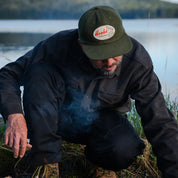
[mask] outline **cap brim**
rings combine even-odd
[[[82,47],[87,57],[93,60],[102,60],[107,59],[109,58],[123,55],[127,53],[131,50],[133,45],[130,38],[125,32],[122,37],[118,40],[115,41],[111,43],[99,45],[90,45],[82,44]]]

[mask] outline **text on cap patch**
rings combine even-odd
[[[93,33],[93,35],[96,39],[101,40],[105,40],[109,39],[114,36],[115,32],[115,28],[113,26],[109,25],[105,25],[101,26],[95,29]]]

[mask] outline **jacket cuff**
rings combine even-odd
[[[19,105],[16,103],[12,103],[10,104],[9,102],[8,106],[3,108],[1,113],[5,122],[6,122],[7,119],[10,114],[21,113],[23,114],[23,111],[21,105]]]

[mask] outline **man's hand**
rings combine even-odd
[[[16,114],[12,114],[8,116],[6,128],[5,135],[5,144],[9,146],[14,148],[14,158],[17,158],[19,156],[22,158],[25,154],[26,148],[30,148],[33,146],[28,143],[27,142],[27,127],[25,119],[23,115],[23,114],[18,113]]]

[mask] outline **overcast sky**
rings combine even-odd
[[[178,5],[178,0],[161,0],[163,1],[172,2],[173,3],[177,3]]]

